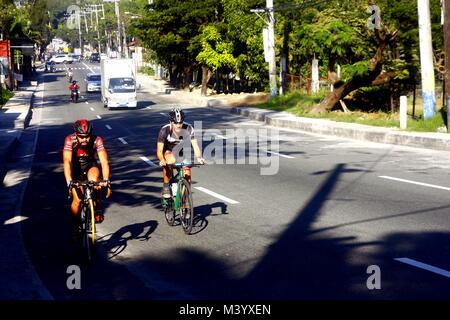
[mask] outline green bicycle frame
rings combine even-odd
[[[183,168],[180,168],[179,173],[178,173],[180,178],[178,179],[177,184],[177,189],[176,196],[174,200],[174,210],[178,210],[180,208],[181,200],[181,180],[184,179],[184,172]]]

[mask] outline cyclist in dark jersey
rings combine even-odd
[[[171,166],[167,166],[183,160],[183,147],[187,148],[186,144],[188,143],[192,145],[198,163],[203,164],[206,162],[202,157],[201,151],[196,140],[193,126],[184,122],[185,114],[180,108],[173,108],[169,114],[170,123],[162,127],[160,130],[157,141],[157,156],[163,169],[163,187],[162,196],[165,198],[170,198],[171,194],[169,184],[173,174],[173,170]],[[187,180],[190,181],[191,175],[189,168],[185,168],[185,172]]]
[[[95,156],[97,154],[101,165],[101,169],[104,182],[100,183],[102,187],[110,187],[109,179],[110,173],[107,151],[104,146],[102,137],[92,135],[93,126],[89,121],[82,119],[76,121],[73,125],[74,132],[65,138],[63,154],[64,172],[68,188],[71,189],[72,201],[71,208],[73,227],[76,227],[80,217],[81,201],[83,191],[81,187],[75,186],[74,181],[100,181],[100,173]],[[95,217],[97,223],[103,222],[103,215],[101,209],[101,196],[100,192],[95,192],[94,195],[96,212]]]

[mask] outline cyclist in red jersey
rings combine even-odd
[[[74,181],[100,181],[100,173],[95,156],[96,152],[100,162],[102,174],[104,182],[100,183],[102,187],[110,187],[110,171],[107,152],[104,146],[102,137],[91,134],[93,127],[91,123],[84,119],[76,121],[73,125],[74,132],[65,138],[63,154],[64,169],[64,173],[68,188],[71,189],[72,202],[71,206],[72,220],[72,228],[78,227],[81,205],[81,200],[83,192],[82,187],[75,186]],[[101,210],[101,196],[100,192],[94,192],[95,206],[95,221],[100,224],[103,220],[103,214]]]

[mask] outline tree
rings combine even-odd
[[[180,85],[183,89],[187,84],[188,76],[197,63],[196,58],[201,48],[198,37],[201,33],[201,29],[210,22],[219,21],[221,13],[220,0],[201,0],[203,1],[189,0],[184,1],[178,0],[156,0],[149,7],[149,11],[145,13],[144,17],[135,21],[131,31],[133,35],[141,39],[146,48],[153,50],[157,56],[158,62],[169,70],[170,76],[170,80],[173,85]]]
[[[207,85],[211,76],[211,71],[216,72],[219,68],[228,67],[234,69],[236,64],[236,60],[232,54],[233,46],[231,42],[224,41],[221,34],[216,27],[212,25],[208,25],[203,30],[199,38],[202,45],[202,50],[196,57],[197,61],[201,63],[203,72],[202,79],[202,85],[201,94],[206,96],[207,90]]]

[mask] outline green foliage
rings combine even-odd
[[[0,109],[13,95],[13,93],[8,90],[1,88],[0,89]]]
[[[149,67],[141,67],[139,70],[139,72],[150,76],[154,76],[155,74],[155,70],[153,68]]]
[[[362,60],[364,61],[360,61],[353,63],[355,64],[348,64],[343,66],[342,68],[341,79],[345,82],[355,77],[362,77],[368,73],[370,64],[370,61],[366,60]]]
[[[215,26],[209,25],[204,28],[202,34],[200,35],[200,39],[202,46],[202,51],[198,54],[196,58],[198,62],[209,67],[214,73],[216,71],[220,68],[227,67],[234,69],[236,63],[236,59],[232,56],[233,47],[231,42],[227,42],[223,40],[221,35]]]

